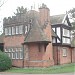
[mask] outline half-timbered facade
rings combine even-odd
[[[71,63],[73,60],[72,60],[73,57],[72,57],[72,51],[74,51],[74,47],[71,46],[71,28],[72,27],[67,14],[66,15],[56,15],[55,18],[54,17],[52,19],[54,18],[55,19],[54,22],[52,23],[53,20],[51,20],[52,25],[51,24],[52,28],[56,35],[57,35],[57,37],[53,37],[53,52],[54,52],[54,61],[55,61],[55,64]],[[61,16],[62,16],[62,17]],[[62,19],[61,19],[62,18]]]

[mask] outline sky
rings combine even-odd
[[[29,10],[31,9],[31,6],[35,7],[35,10],[38,10],[38,7],[43,3],[47,5],[47,6],[50,10],[50,15],[55,15],[67,13],[65,12],[73,8],[75,8],[75,0],[4,0],[6,1],[4,5],[0,8],[0,31],[2,31],[2,21],[4,17],[8,17],[14,15],[13,13],[15,12],[17,7],[19,6],[23,6]]]

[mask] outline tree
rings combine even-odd
[[[8,1],[6,0],[0,0],[0,8]],[[2,30],[0,30],[0,34],[2,34]],[[0,24],[0,29],[2,27]],[[0,22],[1,24],[1,20]]]
[[[27,8],[24,8],[22,5],[21,7],[17,7],[16,11],[17,12],[13,14],[17,15],[22,14],[26,14],[27,10]]]
[[[68,12],[70,16],[70,19],[72,20],[72,24],[71,22],[72,26],[72,29],[73,37],[75,37],[75,8],[73,8],[68,11]]]
[[[4,5],[6,1],[4,0],[0,0],[0,7],[2,7]]]

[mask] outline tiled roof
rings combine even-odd
[[[1,34],[0,37],[0,43],[4,43],[3,40],[4,34]]]
[[[37,19],[35,17],[34,19],[33,17],[31,26],[30,30],[27,35],[24,42],[26,43],[35,42],[49,42],[51,41],[47,38],[46,34],[44,34],[43,30],[41,28]]]
[[[62,23],[62,22],[64,18],[65,14],[60,14],[62,15],[56,15],[50,16],[50,20],[51,24],[58,24]]]

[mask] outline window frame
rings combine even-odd
[[[66,57],[67,55],[67,48],[63,47],[65,48],[62,48],[63,52],[63,57]]]
[[[16,31],[15,29],[16,34],[19,34],[19,26],[16,26]]]
[[[19,34],[23,34],[23,25],[20,25],[19,28]]]
[[[8,35],[8,27],[4,28],[4,31],[5,35]]]
[[[15,35],[16,34],[16,30],[14,26],[12,28],[12,35]]]
[[[19,59],[19,53],[18,48],[16,48],[15,57],[17,59]]]
[[[19,58],[22,59],[23,59],[23,52],[22,48],[19,48]]]

